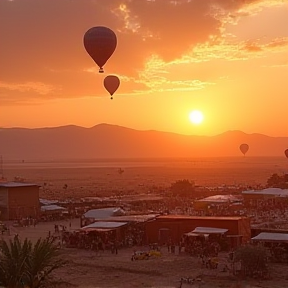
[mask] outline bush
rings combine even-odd
[[[242,275],[250,277],[259,278],[265,278],[268,272],[268,268],[267,259],[268,259],[267,250],[262,246],[245,245],[240,247],[235,251],[234,256],[234,262],[241,262],[241,271]]]

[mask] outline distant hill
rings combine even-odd
[[[281,156],[285,157],[284,150],[288,148],[288,137],[271,137],[259,134],[246,134],[240,131],[229,131],[219,135],[213,136],[194,136],[155,131],[140,131],[115,125],[104,124],[100,124],[90,128],[85,128],[77,126],[67,126],[48,128],[38,128],[34,129],[20,128],[0,128],[0,155],[7,160],[28,159],[32,160],[59,159],[109,158],[137,158],[188,157],[213,157],[240,156],[242,155],[239,149],[240,144],[247,143],[250,147],[247,156]]]

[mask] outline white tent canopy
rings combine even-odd
[[[274,233],[262,232],[256,236],[250,239],[253,240],[267,242],[287,242],[288,244],[288,234],[282,233]]]
[[[41,212],[54,211],[66,211],[67,209],[61,206],[56,205],[52,204],[54,205],[47,205],[41,206]]]
[[[91,218],[99,220],[102,219],[107,219],[114,216],[124,215],[125,213],[126,212],[119,207],[109,207],[107,208],[92,209],[88,211],[84,214],[85,219],[86,218]],[[124,211],[124,214],[123,213]]]
[[[235,202],[239,202],[240,200],[239,198],[233,195],[214,195],[212,196],[206,197],[195,201],[199,202],[216,203],[220,203]]]
[[[267,195],[274,196],[287,197],[288,195],[288,189],[274,188],[272,187],[261,190],[252,190],[242,191],[242,194],[259,195]]]
[[[208,227],[197,227],[192,231],[191,231],[192,233],[201,234],[223,234],[227,232],[229,230],[227,229],[220,228]]]

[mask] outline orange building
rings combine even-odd
[[[30,217],[34,218],[38,218],[40,212],[39,191],[39,185],[35,184],[24,183],[10,182],[2,182],[0,185],[0,209],[1,213],[0,218],[2,220],[18,220],[24,218]]]
[[[231,217],[194,216],[176,215],[164,215],[162,216],[158,216],[154,221],[146,222],[146,230],[147,240],[149,243],[158,242],[161,233],[169,233],[169,237],[175,242],[178,243],[183,234],[188,233],[192,231],[198,227],[209,227],[226,229],[228,230],[226,234],[231,240],[236,238],[242,243],[250,241],[251,237],[251,233],[250,218],[246,217],[233,216]]]

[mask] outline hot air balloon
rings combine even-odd
[[[288,159],[288,150],[287,148],[284,152],[285,155]]]
[[[103,26],[91,27],[85,34],[84,37],[84,46],[87,52],[99,67],[99,73],[104,73],[103,67],[107,61],[115,51],[117,44],[117,38],[114,32],[110,29]]]
[[[113,99],[113,95],[117,90],[120,84],[120,81],[118,77],[114,75],[109,75],[104,78],[104,86],[109,93],[110,93],[111,97],[111,99]]]
[[[245,155],[248,151],[249,149],[249,145],[244,143],[242,144],[241,144],[239,148],[241,149],[239,150],[243,153],[244,157]]]

